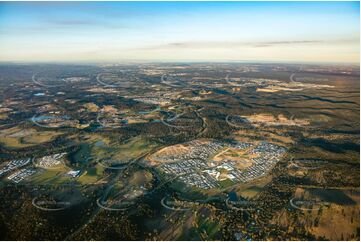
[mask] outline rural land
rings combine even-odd
[[[199,63],[88,64],[0,64],[0,240],[360,240],[360,74],[358,65],[281,64],[272,63]]]

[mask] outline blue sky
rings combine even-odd
[[[0,61],[25,61],[94,62],[149,61],[266,61],[289,62],[336,62],[340,63],[359,62],[359,2],[354,2],[0,2]]]

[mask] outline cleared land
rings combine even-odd
[[[51,141],[64,133],[57,131],[38,131],[32,128],[28,128],[24,129],[19,126],[16,126],[11,128],[0,131],[0,142],[7,147],[12,148],[22,148],[34,146],[43,143]]]

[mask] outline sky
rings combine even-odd
[[[217,62],[232,61],[289,62],[359,63],[360,47],[360,9],[359,2],[0,2],[0,61],[5,62],[98,62],[169,61],[213,61]]]

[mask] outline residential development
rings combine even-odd
[[[262,142],[257,145],[244,142],[229,142],[213,140],[209,142],[195,140],[183,145],[176,146],[175,150],[164,150],[153,155],[152,159],[162,163],[158,168],[166,174],[179,176],[179,180],[189,185],[204,189],[214,188],[220,186],[219,182],[227,180],[234,182],[248,182],[258,178],[267,174],[272,168],[282,157],[286,149],[277,145],[266,142]],[[214,158],[226,153],[230,149],[237,151],[244,152],[244,158],[240,158],[239,161],[235,161],[232,156],[236,156],[240,154],[232,154],[219,160]],[[243,162],[247,164],[244,167],[239,165]]]
[[[18,183],[27,177],[30,176],[36,172],[36,170],[34,169],[22,169],[18,171],[7,177],[7,179],[8,179],[15,183]]]
[[[10,161],[3,166],[0,170],[0,176],[5,173],[6,173],[17,168],[19,168],[28,164],[31,162],[31,158],[26,158],[24,159],[19,159]]]
[[[45,156],[39,159],[38,158],[37,164],[41,167],[45,168],[52,167],[58,165],[62,163],[62,158],[67,154],[65,153],[57,153],[59,154],[48,155],[50,156]]]

